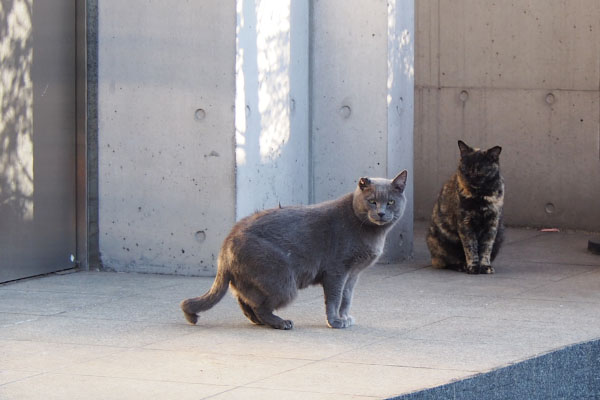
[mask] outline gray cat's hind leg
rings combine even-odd
[[[238,302],[242,311],[247,318],[253,323],[259,325],[263,325],[263,323],[256,315],[252,308],[240,298],[238,296]]]
[[[261,322],[272,327],[272,328],[277,329],[288,330],[293,328],[293,322],[290,320],[285,320],[273,314],[269,308],[264,307],[260,307],[253,310],[255,314]]]
[[[250,282],[245,282],[235,281],[231,285],[238,298],[238,302],[245,316],[254,323],[268,325],[276,329],[282,329],[286,330],[294,328],[292,320],[285,320],[273,314],[273,310],[284,306],[291,301],[289,298],[282,298],[272,291],[270,295],[265,294],[262,290]]]

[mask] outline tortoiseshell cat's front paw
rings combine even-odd
[[[495,270],[494,269],[491,265],[482,265],[480,269],[480,273],[483,274],[494,274]]]
[[[465,272],[468,274],[478,274],[480,273],[480,269],[479,265],[466,265],[465,268]]]

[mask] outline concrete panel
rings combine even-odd
[[[462,87],[537,88],[573,90],[597,90],[600,85],[600,13],[600,3],[596,0],[567,1],[561,0],[541,0],[522,2],[499,2],[495,0],[439,0],[439,36],[440,78],[441,86]],[[435,24],[429,29],[435,31]],[[438,22],[432,17],[431,23]],[[435,45],[429,48],[435,50]]]
[[[416,86],[428,86],[439,87],[440,83],[439,70],[439,17],[439,0],[420,0],[415,2],[415,50],[415,83]]]
[[[99,141],[99,221],[101,258],[104,266],[115,270],[191,274],[214,274],[216,257],[221,243],[235,219],[234,136],[234,113],[235,7],[232,2],[208,1],[178,3],[176,8],[171,1],[145,2],[137,0],[125,2],[100,2],[99,7],[99,40],[98,97]]]
[[[420,88],[417,92],[417,134],[415,139],[416,191],[417,203],[415,207],[417,217],[429,218],[433,203],[442,184],[456,168],[459,156],[456,141],[460,138],[472,145],[483,148],[502,145],[501,166],[506,183],[505,215],[507,223],[515,225],[552,226],[600,230],[600,210],[597,206],[597,200],[600,196],[600,93],[592,91],[501,90],[491,89],[469,89],[466,102],[460,99],[462,90],[453,88],[433,89]]]
[[[387,4],[383,1],[370,2],[368,7],[360,0],[345,1],[337,0],[324,2],[313,2],[313,52],[312,97],[312,160],[314,164],[313,201],[318,202],[331,199],[352,191],[361,176],[387,176],[387,58],[383,55],[387,53]]]
[[[308,203],[308,13],[309,1],[253,0],[238,1],[237,21],[236,112],[237,217],[239,219],[258,210],[284,205]]]
[[[413,81],[413,59],[414,5],[412,1],[374,1],[367,4],[353,0],[341,1],[313,2],[312,25],[312,39],[311,148],[312,174],[311,201],[318,202],[335,198],[352,191],[361,176],[380,176],[392,178],[404,168],[412,172]],[[412,250],[412,173],[410,173],[407,194],[409,204],[403,221],[390,235],[383,260],[390,261],[409,256]]]

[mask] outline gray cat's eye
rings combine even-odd
[[[368,203],[373,205],[376,204],[376,200],[372,199],[371,199],[367,201],[369,202]]]
[[[387,202],[387,205],[393,205],[395,202],[395,200],[391,199]]]

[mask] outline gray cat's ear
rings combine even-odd
[[[372,184],[370,183],[372,183],[370,179],[366,177],[360,178],[358,185],[360,189],[360,190],[364,190],[366,188]]]
[[[499,159],[499,156],[502,149],[500,146],[496,146],[492,148],[491,148],[485,152],[490,156],[490,157],[496,161]]]
[[[460,150],[461,157],[465,156],[465,155],[470,153],[474,151],[473,148],[472,148],[466,144],[461,140],[458,140],[458,146]]]
[[[407,174],[408,174],[407,170],[404,170],[396,176],[393,180],[392,182],[392,186],[396,189],[402,192],[404,191],[406,185],[407,179]]]

